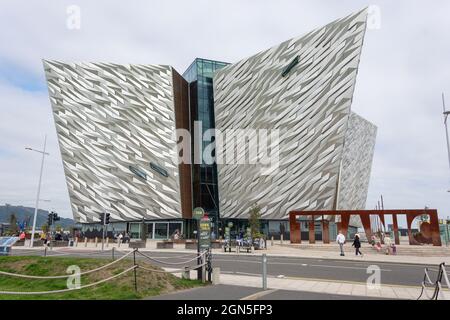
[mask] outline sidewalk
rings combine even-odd
[[[374,299],[417,300],[421,294],[422,288],[414,286],[386,285],[381,285],[377,287],[368,286],[362,283],[341,282],[329,280],[304,279],[289,277],[281,278],[267,277],[267,288],[270,290],[279,290],[295,292],[312,293],[325,296],[339,295],[341,299],[351,299],[360,298]],[[227,274],[220,274],[220,285],[237,286],[262,290],[262,277]],[[445,297],[450,300],[450,294],[449,290],[445,289]],[[191,271],[190,276],[193,280],[196,276],[196,271]],[[173,273],[176,277],[181,277],[181,273]],[[173,268],[163,268],[167,271],[173,271]],[[429,288],[429,295],[433,294]],[[425,298],[424,294],[421,299]]]
[[[279,290],[273,289],[265,291],[259,288],[255,288],[235,285],[228,285],[220,284],[220,285],[200,287],[148,298],[150,300],[346,300],[350,298],[344,295],[330,294],[311,292],[284,290]],[[366,297],[352,296],[352,300],[361,300],[372,299]]]

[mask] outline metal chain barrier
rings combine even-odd
[[[20,274],[6,272],[4,271],[0,271],[0,274],[16,277],[26,278],[33,279],[56,279],[67,278],[71,276],[73,275],[71,274],[67,275],[49,276],[36,276]],[[120,261],[129,255],[130,255],[134,252],[132,251],[116,260],[112,262],[92,270],[85,271],[80,273],[80,275],[84,275],[95,272],[108,267]]]
[[[189,262],[193,261],[205,255],[205,252],[203,252],[199,255],[189,260],[181,262],[168,262],[159,260],[148,256],[140,251],[136,251],[140,254],[148,259],[162,264],[173,265],[178,265],[185,264]]]
[[[109,281],[122,275],[137,268],[137,266],[133,266],[117,274],[102,280],[93,283],[78,287],[58,290],[49,291],[33,292],[18,292],[4,291],[0,291],[0,294],[19,295],[33,295],[50,294],[61,293],[66,292],[83,289],[94,286]]]
[[[165,270],[160,270],[147,268],[142,266],[138,265],[138,269],[142,269],[146,271],[154,272],[159,273],[177,273],[194,270],[200,267],[207,265],[207,263],[204,263],[200,265],[197,265],[185,268],[186,269],[177,269],[169,271]]]

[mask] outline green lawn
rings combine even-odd
[[[42,295],[12,295],[0,294],[0,300],[49,299],[83,299],[87,300],[100,299],[138,299],[202,285],[201,281],[181,279],[166,273],[159,273],[137,269],[137,276],[138,291],[135,291],[134,282],[134,273],[131,271],[110,281],[92,287],[68,292]],[[80,266],[81,272],[105,265],[113,260],[109,259],[58,257],[12,256],[0,257],[0,270],[13,273],[44,276],[57,275],[65,275],[68,267],[72,265]],[[29,279],[0,275],[0,291],[29,292],[58,290],[67,288],[67,279]],[[109,267],[93,273],[81,276],[81,286],[98,281],[119,273],[132,266],[132,259],[124,259]],[[147,268],[162,269],[138,260],[138,264]]]

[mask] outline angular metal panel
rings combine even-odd
[[[177,152],[172,68],[168,66],[146,65],[122,65],[102,63],[64,63],[52,61],[44,61],[44,65],[54,117],[74,218],[79,222],[96,222],[104,210],[110,212],[112,221],[125,221],[155,218],[181,218],[179,168],[176,159]],[[150,162],[167,171],[167,177],[158,173],[151,169]],[[136,175],[133,171],[143,173]]]
[[[341,170],[337,210],[365,210],[367,197],[369,185],[371,169],[376,139],[377,127],[352,111],[349,120],[346,132],[344,150]]]
[[[291,40],[219,70],[214,77],[214,90],[216,127],[223,132],[230,129],[280,129],[280,158],[278,170],[268,175],[262,175],[264,170],[261,165],[218,164],[219,193],[221,217],[247,218],[249,208],[256,202],[262,207],[262,217],[266,219],[285,219],[291,210],[318,210],[335,209],[339,169],[341,164],[345,133],[351,104],[366,24],[367,9],[329,24],[305,35]],[[296,65],[292,63],[298,55],[300,61]],[[224,144],[223,155],[228,152]]]

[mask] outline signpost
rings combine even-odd
[[[211,245],[211,222],[209,217],[205,214],[199,221],[199,254],[205,251],[207,252],[203,256],[202,263],[206,262],[208,266],[204,266],[200,269],[201,273],[201,277],[202,281],[205,281],[205,275],[204,271],[207,267],[209,277],[208,277],[210,281],[211,277],[211,267],[210,252],[209,252]]]
[[[192,218],[196,220],[197,220],[197,255],[199,256],[197,260],[197,265],[201,265],[201,261],[200,254],[201,250],[200,249],[200,224],[200,220],[205,214],[204,210],[200,207],[196,207],[193,211]],[[197,268],[197,274],[198,280],[200,280],[202,275],[202,271],[200,267],[198,270]]]
[[[210,218],[206,215],[205,215],[200,219],[199,238],[200,249],[201,251],[205,250],[209,250],[211,246],[211,227]]]

